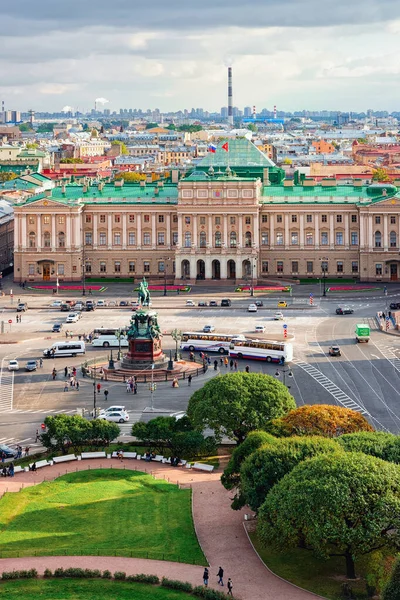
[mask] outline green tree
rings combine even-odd
[[[111,145],[119,145],[120,147],[120,151],[122,155],[128,155],[129,153],[126,144],[117,140],[113,140],[111,143]]]
[[[254,452],[260,447],[269,444],[273,444],[279,441],[275,437],[263,431],[253,431],[249,433],[244,442],[235,448],[221,478],[222,483],[226,489],[230,490],[238,486],[240,479],[240,471],[242,463]]]
[[[273,487],[259,511],[258,534],[262,543],[276,545],[281,548],[301,546],[314,552],[324,559],[334,556],[341,556],[345,558],[347,578],[356,578],[355,562],[359,557],[381,548],[393,548],[400,540],[400,470],[398,466],[364,454],[343,452],[339,454],[324,454],[302,462]]]
[[[64,158],[60,160],[60,163],[65,164],[83,164],[84,162],[84,160],[80,158]]]
[[[168,129],[174,131],[176,130],[176,128],[175,124],[171,123],[170,123],[167,128]]]
[[[381,595],[382,600],[400,600],[400,557],[398,557],[393,565],[392,571],[390,577],[383,590],[382,597]]]
[[[192,133],[197,132],[203,130],[203,127],[200,125],[187,125],[185,124],[178,127],[178,131]]]
[[[13,172],[5,171],[0,171],[0,182],[3,182],[10,181],[17,178],[19,176]]]
[[[105,420],[97,419],[90,421],[79,415],[75,415],[57,414],[59,415],[49,416],[45,418],[46,431],[39,438],[48,451],[67,453],[71,446],[76,452],[86,446],[106,446],[121,433],[117,424],[109,422]]]
[[[111,442],[117,438],[120,434],[120,430],[119,426],[115,423],[107,421],[103,419],[95,419],[90,422],[90,430],[88,433],[89,437],[87,440],[88,444],[93,446],[100,447],[109,446]]]
[[[149,122],[148,124],[147,122],[145,129],[150,129],[158,127],[158,124],[153,122]]]
[[[372,171],[372,179],[375,181],[382,182],[386,182],[390,180],[389,174],[388,173],[386,169],[382,168],[378,168]]]
[[[27,143],[26,145],[26,149],[31,150],[40,148],[38,147],[40,146],[36,143]]]
[[[53,123],[41,123],[37,128],[36,132],[37,131],[39,133],[49,133],[53,132],[55,124]]]
[[[32,131],[32,127],[30,123],[28,122],[24,122],[26,123],[22,123],[18,126],[21,132],[27,132]]]
[[[247,129],[248,129],[253,132],[257,132],[257,127],[255,123],[250,123],[247,125]]]
[[[125,171],[119,173],[115,175],[115,180],[119,180],[122,179],[126,182],[130,182],[133,183],[146,180],[146,176],[144,173],[134,172]]]
[[[270,420],[284,415],[296,406],[293,398],[286,387],[274,377],[258,373],[231,373],[213,378],[190,397],[187,413],[196,428],[203,429],[210,426],[219,441],[225,435],[236,440],[238,444],[242,443],[250,431],[264,428]]]
[[[271,489],[279,481],[297,465],[307,459],[322,453],[342,452],[335,441],[322,437],[314,436],[312,437],[295,437],[278,440],[274,443],[263,446],[250,455],[243,463],[240,470],[239,496],[241,501],[237,503],[237,509],[247,504],[255,511],[259,509]]]
[[[381,432],[358,432],[344,435],[337,438],[337,442],[344,450],[352,452],[362,452],[393,463],[400,463],[400,437],[389,433]]]

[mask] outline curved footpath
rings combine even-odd
[[[199,541],[210,564],[210,587],[226,591],[226,580],[231,576],[234,587],[234,595],[246,600],[310,600],[317,597],[310,592],[298,588],[272,574],[260,560],[249,542],[243,526],[244,511],[233,511],[230,507],[230,495],[220,483],[220,472],[210,473],[201,473],[156,463],[149,463],[126,459],[120,462],[116,459],[94,459],[46,467],[44,471],[18,473],[13,479],[0,479],[0,494],[7,492],[16,492],[25,487],[54,479],[69,472],[99,468],[123,468],[151,473],[157,478],[163,478],[186,487],[191,485],[193,492],[193,506],[195,526]],[[194,585],[202,585],[203,567],[173,562],[120,557],[76,556],[36,557],[0,559],[0,572],[21,569],[36,568],[40,574],[47,568],[54,569],[58,567],[76,567],[116,571],[124,571],[128,574],[145,573],[190,582]],[[216,574],[219,566],[225,569],[225,588],[218,587]]]

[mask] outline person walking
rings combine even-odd
[[[79,391],[80,384],[78,380],[76,380],[76,391]]]
[[[245,370],[246,373],[249,373],[250,369],[248,365],[246,365]]]
[[[203,580],[204,586],[208,587],[209,576],[209,572],[207,567],[206,569],[205,567],[203,575]]]
[[[227,584],[227,586],[228,590],[227,595],[229,595],[233,596],[232,589],[233,591],[233,584],[231,578],[229,578]]]
[[[44,359],[40,358],[39,363],[40,368],[44,367],[43,366],[43,360]]]
[[[64,390],[62,391],[67,392],[68,392],[68,384],[66,381],[64,385]]]
[[[133,385],[133,394],[136,395],[137,393],[137,383],[135,380],[132,385]]]
[[[30,450],[29,446],[26,446],[25,449],[25,455],[26,457],[29,456],[29,452]]]
[[[234,362],[234,367],[235,373],[238,369],[238,363],[236,359]]]
[[[218,360],[214,360],[214,370],[217,371],[218,367]]]
[[[126,384],[126,391],[127,393],[131,393],[131,385],[128,381]]]
[[[193,375],[189,374],[188,379],[188,385],[190,388],[192,380],[192,376]]]
[[[53,382],[56,378],[57,372],[55,368],[53,368],[52,375]]]
[[[105,389],[104,392],[105,402],[107,402],[108,398],[109,391],[107,390],[109,389]]]
[[[224,586],[223,580],[224,572],[223,568],[220,566],[217,574],[218,580],[218,584],[222,586]]]
[[[232,358],[230,361],[230,371],[234,370],[233,369],[234,363]]]
[[[227,357],[225,357],[224,362],[226,368],[228,368],[228,366],[229,362]]]
[[[38,429],[36,431],[35,442],[36,444],[39,440],[39,431]]]

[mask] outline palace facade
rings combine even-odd
[[[376,184],[368,186],[357,180],[345,185],[338,185],[335,179],[326,179],[317,184],[311,177],[300,181],[284,180],[284,172],[246,139],[230,140],[228,153],[222,149],[222,141],[215,154],[208,154],[190,174],[175,183],[155,182],[124,185],[120,182],[81,185],[73,184],[63,185],[15,204],[14,243],[14,273],[16,281],[81,281],[83,276],[99,279],[140,278],[144,275],[151,280],[171,281],[228,280],[235,282],[303,278],[317,279],[325,270],[326,276],[367,281],[396,281],[400,275],[400,195],[395,184]]]

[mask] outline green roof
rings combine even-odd
[[[232,138],[234,139],[223,140],[217,145],[216,152],[208,152],[206,156],[198,163],[196,169],[203,170],[212,166],[214,169],[219,168],[227,168],[228,166],[233,169],[236,167],[257,167],[266,168],[275,167],[275,164],[251,142],[245,138]],[[224,150],[222,146],[227,143],[228,145],[228,151]]]
[[[341,185],[329,187],[325,187],[318,185],[311,187],[296,186],[288,187],[281,185],[275,186],[263,186],[261,202],[265,203],[288,204],[297,204],[301,203],[316,204],[326,204],[330,203],[341,204],[351,203],[356,204],[361,201],[363,204],[372,203],[396,196],[398,190],[393,186],[386,186],[387,192],[386,196],[383,195],[383,189],[376,188],[373,190],[373,186],[354,187],[349,185]],[[375,193],[370,192],[375,191]]]

